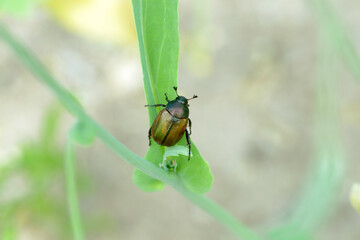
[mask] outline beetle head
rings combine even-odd
[[[193,95],[193,97],[188,99],[183,96],[179,96],[177,91],[177,87],[173,86],[175,87],[173,87],[176,93],[177,97],[175,100],[176,101],[184,105],[189,106],[188,104],[188,100],[190,100],[198,97],[197,95]]]

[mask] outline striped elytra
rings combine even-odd
[[[151,135],[156,142],[161,145],[166,146],[172,146],[176,144],[183,136],[185,131],[188,124],[188,118],[178,118],[171,115],[168,110],[164,108],[164,109],[160,111],[153,123],[151,129]]]

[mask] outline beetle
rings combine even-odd
[[[187,146],[189,147],[189,151],[188,160],[190,160],[191,150],[191,144],[190,140],[191,130],[191,121],[189,117],[189,106],[188,101],[199,96],[195,95],[194,94],[192,98],[188,99],[183,96],[179,96],[177,91],[177,87],[173,87],[175,91],[177,96],[174,100],[170,101],[166,93],[165,92],[166,105],[162,104],[149,105],[145,105],[145,107],[156,107],[160,106],[165,108],[160,111],[154,121],[148,133],[149,145],[151,145],[151,136],[154,140],[154,141],[163,146],[172,146],[179,142],[183,135],[186,134]],[[187,128],[188,124],[189,126],[190,134],[187,129]]]

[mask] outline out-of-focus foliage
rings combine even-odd
[[[124,43],[135,42],[136,38],[136,35],[134,26],[130,0],[52,0],[48,0],[45,4],[53,16],[67,29],[83,36],[102,41],[121,44]]]
[[[314,13],[314,15],[317,19],[320,28],[318,29],[325,35],[332,45],[333,49],[339,56],[344,64],[348,67],[349,71],[353,74],[355,78],[359,81],[360,77],[360,58],[355,46],[352,41],[350,36],[347,31],[346,27],[340,18],[334,6],[327,0],[308,0],[310,8]]]
[[[313,239],[313,234],[325,219],[332,213],[339,194],[344,177],[345,169],[345,160],[339,133],[338,79],[336,72],[338,64],[336,60],[334,52],[326,38],[321,38],[319,45],[318,63],[317,67],[318,73],[315,86],[316,94],[315,111],[315,143],[314,162],[312,170],[309,175],[308,182],[301,195],[296,203],[296,207],[280,228],[271,230],[270,239],[283,240],[287,239],[304,240],[309,240]]]
[[[13,14],[20,15],[24,15],[28,13],[36,3],[43,1],[45,0],[1,0],[0,3],[0,12],[8,13]]]
[[[0,168],[0,186],[2,189],[0,200],[0,232],[3,234],[2,239],[14,239],[17,233],[17,229],[25,230],[27,226],[32,226],[41,231],[51,229],[50,239],[54,239],[67,237],[68,229],[65,201],[63,199],[63,190],[58,180],[63,177],[63,153],[59,148],[55,140],[57,128],[58,130],[59,111],[52,109],[48,114],[43,124],[39,140],[28,141],[21,145],[21,152],[20,156],[13,160],[7,166]]]
[[[32,10],[34,6],[41,2],[43,2],[51,15],[65,28],[82,36],[88,37],[96,40],[118,44],[131,43],[135,43],[136,39],[136,36],[131,7],[131,1],[125,0],[47,0],[0,0],[0,13],[19,15],[26,15]]]

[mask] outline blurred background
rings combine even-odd
[[[315,103],[322,88],[317,85],[319,52],[324,44],[321,35],[324,30],[319,19],[319,8],[308,1],[265,0],[261,1],[230,0],[226,1],[179,0],[180,32],[179,92],[187,97],[196,94],[200,97],[191,102],[192,137],[203,156],[209,163],[214,175],[214,186],[207,195],[222,205],[245,224],[259,231],[280,223],[297,204],[306,185],[317,155],[317,129],[323,125],[315,117],[320,113]],[[148,148],[147,133],[149,126],[142,81],[142,74],[130,0],[32,0],[12,1],[0,0],[0,20],[24,43],[33,50],[62,84],[74,93],[89,113],[116,137],[139,156],[144,156]],[[67,213],[63,169],[66,135],[75,120],[57,101],[50,91],[34,78],[4,43],[0,41],[0,229],[20,240],[72,239]],[[144,193],[135,186],[131,179],[133,167],[117,157],[98,140],[89,148],[76,148],[81,211],[87,239],[105,240],[126,239],[195,239],[236,239],[233,234],[169,187],[162,192]],[[344,158],[345,172],[334,188],[335,201],[315,229],[315,239],[360,239],[360,217],[348,202],[351,183],[360,181],[359,149],[360,133],[360,88],[357,77],[348,66],[345,58],[338,57],[334,64],[324,68],[334,72],[336,86],[332,88],[331,108],[335,114],[333,123],[340,130],[335,136]],[[354,46],[354,51],[360,49],[360,2],[353,0],[333,0],[331,4]]]

